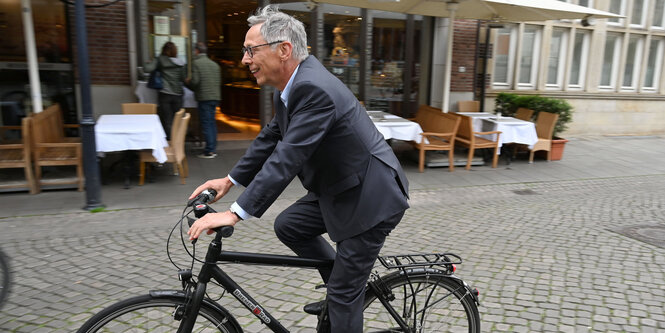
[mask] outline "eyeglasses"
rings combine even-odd
[[[273,45],[274,44],[280,43],[284,42],[282,40],[278,40],[273,42],[262,44],[254,46],[246,47],[242,47],[241,51],[243,57],[246,52],[247,52],[250,58],[253,58],[254,53],[253,49],[263,46]]]

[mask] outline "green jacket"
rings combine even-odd
[[[167,56],[161,55],[144,66],[144,71],[149,72],[159,69],[162,73],[164,86],[159,92],[175,95],[184,95],[183,85],[186,77],[186,67],[184,62],[177,58],[171,58]]]
[[[197,101],[217,101],[221,100],[221,73],[219,65],[210,59],[208,57],[204,52],[195,57],[192,63],[192,75],[191,80],[188,85],[189,88],[194,91],[195,95]]]

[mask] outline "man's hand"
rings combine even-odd
[[[212,229],[223,226],[233,226],[240,220],[235,214],[230,211],[226,211],[221,213],[209,213],[205,215],[201,218],[194,222],[190,228],[187,233],[189,236],[189,240],[193,240],[198,238],[204,230],[209,235],[214,232]]]
[[[227,176],[223,178],[218,179],[210,180],[201,185],[195,189],[188,199],[189,200],[194,198],[203,191],[207,189],[213,189],[217,192],[217,196],[209,203],[213,203],[217,201],[225,195],[226,195],[232,186],[234,185]]]

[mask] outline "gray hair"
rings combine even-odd
[[[307,43],[307,37],[303,23],[289,15],[279,11],[279,9],[269,5],[262,8],[257,9],[256,13],[247,19],[250,27],[260,24],[263,24],[260,29],[261,35],[267,42],[284,41],[289,41],[293,46],[292,56],[297,60],[302,61],[308,56]]]
[[[195,49],[199,51],[201,53],[207,53],[207,45],[205,43],[201,42],[197,42],[195,45]]]

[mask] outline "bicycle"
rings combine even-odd
[[[206,203],[216,197],[214,191],[208,190],[189,202],[177,224],[172,230],[167,241],[167,254],[168,245],[175,230],[180,226],[181,241],[192,260],[192,266],[187,269],[180,269],[178,274],[182,284],[182,290],[153,290],[145,295],[130,298],[108,306],[85,322],[77,333],[110,332],[214,332],[235,333],[244,331],[232,314],[206,294],[206,285],[214,279],[224,290],[222,297],[227,291],[272,331],[281,333],[290,332],[262,306],[235,282],[221,267],[220,262],[306,268],[331,267],[334,261],[301,258],[296,256],[228,251],[222,250],[222,240],[233,235],[233,227],[217,228],[215,237],[210,243],[197,278],[192,273],[196,258],[195,249],[190,253],[183,236],[182,220],[187,219],[189,226],[196,220],[188,216],[193,211],[197,218],[215,210]],[[463,261],[460,256],[450,253],[379,256],[380,263],[393,272],[380,276],[376,271],[372,273],[366,287],[364,315],[364,331],[379,332],[480,332],[479,301],[479,292],[454,274],[455,267]],[[317,332],[325,332],[328,324],[327,312],[325,308],[318,316]],[[193,210],[186,212],[191,205]]]
[[[8,296],[9,292],[11,277],[9,264],[9,260],[5,253],[0,249],[0,308],[1,310]]]

